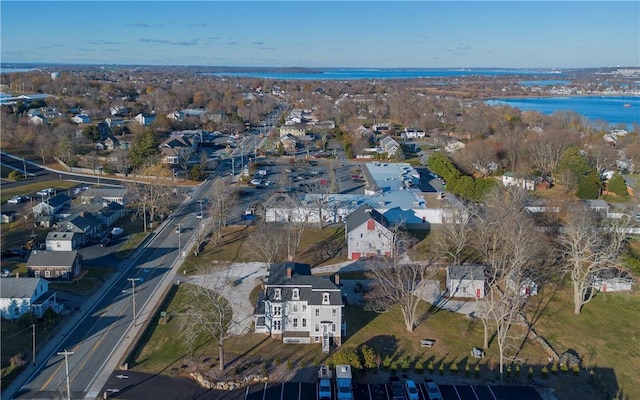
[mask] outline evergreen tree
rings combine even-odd
[[[130,146],[129,153],[131,164],[134,168],[139,168],[147,161],[160,154],[160,148],[159,150],[160,143],[151,129],[147,129],[142,132],[135,135]]]
[[[602,186],[602,182],[596,170],[594,168],[591,173],[584,177],[579,181],[576,195],[580,198],[585,199],[597,199],[601,192]]]
[[[613,176],[608,182],[607,186],[607,190],[616,194],[620,196],[628,196],[626,185],[623,177],[620,173],[616,172]]]

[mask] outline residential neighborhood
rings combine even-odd
[[[84,352],[84,334],[99,338],[104,332],[79,317],[94,314],[93,304],[118,315],[122,323],[105,334],[105,345],[86,348],[92,359],[111,359],[111,371],[92,361],[86,367],[106,389],[109,374],[157,373],[145,359],[159,357],[154,339],[136,342],[144,328],[182,352],[164,363],[172,373],[202,387],[248,388],[252,379],[282,383],[314,383],[319,364],[352,366],[356,399],[375,388],[392,395],[389,377],[405,374],[425,399],[427,372],[445,393],[497,386],[529,388],[536,399],[561,389],[561,377],[600,395],[604,390],[624,391],[636,381],[622,374],[614,383],[599,369],[602,364],[619,369],[634,363],[633,357],[615,360],[586,346],[591,337],[573,340],[571,331],[608,307],[623,315],[633,314],[637,293],[640,221],[637,193],[637,132],[630,128],[596,127],[506,107],[495,109],[480,101],[442,96],[434,89],[418,90],[401,82],[384,82],[385,90],[414,93],[424,113],[400,113],[400,104],[366,82],[321,81],[311,89],[281,81],[203,77],[190,82],[185,72],[162,71],[165,80],[156,80],[157,71],[129,71],[133,83],[116,70],[61,71],[56,77],[32,71],[25,76],[41,77],[43,95],[3,96],[3,131],[3,166],[2,305],[3,326],[18,331],[49,321],[79,325],[60,345]],[[65,96],[57,86],[62,80],[71,84],[95,73],[101,87],[82,88],[92,96]],[[486,84],[486,96],[524,90],[514,77]],[[63,371],[26,383],[26,397],[55,382],[67,383]],[[3,91],[11,89],[15,75],[2,75]],[[586,384],[594,374],[607,381],[597,388]],[[615,340],[628,341],[633,336],[622,326]],[[592,264],[581,258],[591,250],[599,256]],[[376,270],[394,271],[388,281],[372,272]],[[206,280],[217,280],[219,285],[202,292]],[[20,360],[36,356],[27,345]],[[30,140],[28,156],[20,150],[24,140]],[[64,364],[62,356],[39,362]],[[558,376],[552,368],[577,372]],[[588,231],[591,242],[575,240]],[[3,367],[12,365],[11,357],[3,355]],[[180,105],[171,99],[173,95],[185,96]],[[91,100],[108,93],[109,102]],[[46,130],[48,142],[42,142],[39,130]],[[535,390],[531,382],[548,382]]]

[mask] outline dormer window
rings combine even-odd
[[[330,300],[329,293],[323,293],[323,297],[322,304],[330,304]]]
[[[300,299],[299,294],[299,290],[298,288],[294,288],[292,291],[292,300],[298,300]]]
[[[281,300],[281,289],[279,288],[275,288],[274,291],[274,300]]]

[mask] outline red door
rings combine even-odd
[[[476,297],[479,298],[481,297],[481,292],[479,288],[477,288],[476,291]]]
[[[353,252],[352,255],[351,260],[359,260],[361,255],[359,252]]]

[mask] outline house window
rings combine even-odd
[[[281,300],[281,289],[277,288],[275,289],[274,290],[274,300]]]
[[[50,278],[51,276],[51,271],[47,270],[45,270],[45,278]]]
[[[67,278],[67,271],[62,271],[62,276],[63,278]]]
[[[36,277],[40,277],[41,275],[41,271],[37,270],[34,271],[34,276]]]
[[[292,294],[292,300],[299,300],[299,289],[295,288],[294,287]]]
[[[336,325],[334,322],[332,325],[332,332],[334,332],[335,334],[336,330]]]
[[[275,320],[273,323],[273,330],[276,331],[281,331],[281,321],[279,320]]]
[[[293,304],[292,307],[294,313],[297,313],[298,311],[298,306],[297,304]]]
[[[363,238],[363,233],[362,234],[361,232],[360,237]]]
[[[315,311],[315,317],[319,317],[320,313],[320,310],[316,308]]]
[[[293,327],[296,328],[298,327],[298,318],[293,318]]]
[[[319,324],[316,323],[314,326],[314,330],[316,333],[320,331],[320,327]]]
[[[305,313],[307,312],[307,306],[308,305],[304,304],[302,306],[302,312]]]
[[[308,319],[304,318],[302,320],[302,328],[306,328],[307,326],[307,320]]]
[[[281,316],[282,308],[281,306],[273,306],[273,315],[276,316]]]
[[[56,242],[56,245],[59,249],[61,247],[61,243],[60,242]]]
[[[332,309],[332,317],[336,317],[337,315],[337,311],[334,307],[334,309]]]
[[[323,299],[322,303],[324,304],[328,304],[330,303],[329,298],[329,293],[323,293]]]

